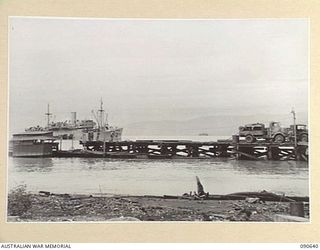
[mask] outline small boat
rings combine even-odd
[[[210,134],[206,133],[199,133],[199,136],[208,136]]]

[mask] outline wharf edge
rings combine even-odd
[[[289,160],[308,161],[308,143],[301,142],[295,147],[293,143],[257,142],[253,143],[237,142],[225,140],[221,141],[206,142],[182,140],[138,140],[134,141],[122,141],[114,142],[92,141],[80,142],[86,150],[74,150],[64,151],[58,150],[54,155],[58,157],[98,157],[121,158],[139,158],[162,159],[174,159],[209,158],[221,157],[242,160]]]

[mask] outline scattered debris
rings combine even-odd
[[[52,194],[48,196],[37,194],[28,194],[29,207],[22,210],[17,214],[13,206],[8,207],[8,221],[24,222],[29,221],[112,221],[203,221],[273,221],[275,214],[289,215],[290,202],[267,202],[263,203],[257,202],[250,203],[246,200],[215,200],[201,199],[201,200],[181,198],[182,196],[170,197],[169,199],[159,196],[153,196],[149,197],[143,196],[115,196],[117,197],[78,195],[62,195]],[[15,199],[15,207],[21,207],[24,200]],[[12,201],[11,193],[8,198]]]
[[[50,196],[51,193],[46,191],[39,191],[39,195],[44,196]]]
[[[196,176],[197,186],[197,192],[191,191],[180,196],[168,195],[159,196],[149,195],[140,196],[102,195],[86,195],[56,194],[45,191],[41,191],[37,194],[33,194],[26,192],[25,186],[19,187],[9,193],[8,198],[8,221],[12,222],[29,221],[146,221],[276,221],[290,221],[295,219],[287,216],[291,215],[306,216],[302,221],[309,220],[309,197],[288,197],[284,195],[279,195],[265,191],[259,192],[244,192],[225,195],[211,195],[205,192],[198,176]]]
[[[247,197],[245,200],[249,203],[259,203],[260,202],[260,198],[251,198]]]
[[[222,221],[226,219],[228,217],[226,215],[218,214],[212,214],[210,215],[209,216],[209,217],[212,221],[217,220],[222,220]]]
[[[108,219],[107,221],[140,221],[139,219],[132,217],[126,217],[120,216],[122,217]]]

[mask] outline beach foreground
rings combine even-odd
[[[22,190],[17,190],[9,194],[8,205],[8,222],[89,222],[146,221],[211,221],[215,222],[224,221],[245,221],[268,222],[276,221],[276,216],[289,216],[290,202],[270,202],[257,199],[237,200],[212,200],[178,197],[180,198],[170,198],[151,196],[109,196],[100,194],[98,195],[84,195],[52,194],[48,192],[40,192],[36,194],[27,193]]]

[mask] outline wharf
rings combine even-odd
[[[296,147],[290,142],[280,143],[260,141],[254,143],[238,142],[230,140],[222,140],[205,142],[184,140],[138,140],[134,141],[125,141],[111,142],[93,141],[79,142],[84,146],[84,150],[62,151],[55,152],[54,156],[59,157],[98,157],[121,158],[138,158],[161,159],[200,159],[220,157],[242,160],[289,160],[308,161],[308,143],[299,142]]]

